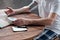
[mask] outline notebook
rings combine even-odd
[[[9,18],[8,17],[6,13],[2,10],[0,10],[0,28],[2,28],[8,25],[10,25],[11,21],[7,19]]]

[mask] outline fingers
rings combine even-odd
[[[17,19],[19,20],[13,21],[13,24],[19,26],[24,25],[24,23],[22,19]]]
[[[15,13],[13,9],[11,7],[7,7],[7,10],[5,12],[8,16],[11,15],[13,15]]]
[[[10,12],[13,12],[13,9],[11,7],[7,7],[7,10],[8,8]]]

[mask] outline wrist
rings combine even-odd
[[[27,25],[32,24],[32,21],[28,19],[24,19],[23,23],[24,21],[24,25]]]

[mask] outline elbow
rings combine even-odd
[[[48,19],[46,23],[46,25],[52,25],[54,21],[52,20],[54,19]]]
[[[52,25],[54,23],[52,22],[48,22],[47,25]]]

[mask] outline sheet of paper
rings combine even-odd
[[[10,24],[10,23],[2,19],[0,19],[0,28],[2,28]]]
[[[0,10],[0,28],[2,28],[10,24],[10,23],[12,21],[8,20],[8,17],[6,13],[2,10]]]
[[[18,19],[13,17],[9,17],[7,18],[11,21],[14,21]]]

